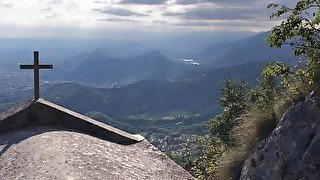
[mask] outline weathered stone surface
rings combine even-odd
[[[145,179],[164,180],[175,179],[184,180],[193,179],[193,177],[145,140],[131,145],[122,145],[104,140],[85,134],[60,129],[44,127],[29,127],[22,129],[13,131],[0,135],[0,179],[63,179],[67,180],[72,179],[97,179],[120,180],[141,180]]]
[[[245,162],[240,179],[249,179],[258,180],[263,179],[272,180],[285,179],[283,180],[304,179],[312,179],[316,180],[320,179],[320,110],[310,97],[307,102],[302,102],[292,108],[285,114],[272,134],[266,141],[261,144],[256,153]]]
[[[144,140],[143,136],[137,135],[133,135],[112,127],[80,114],[67,109],[42,99],[35,101],[29,101],[25,102],[18,106],[11,109],[7,112],[0,115],[0,134],[19,128],[31,126],[57,126],[69,129],[73,131],[77,131],[88,134],[110,141],[123,144],[130,144],[138,142]]]
[[[41,99],[36,101],[28,101],[8,111],[0,116],[0,179],[97,179],[120,180],[140,179],[183,180],[194,179],[191,175],[139,135],[133,135],[94,120],[90,118]]]

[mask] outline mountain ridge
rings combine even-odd
[[[82,62],[71,71],[67,73],[66,79],[75,81],[79,82],[100,83],[111,83],[128,84],[142,80],[166,80],[173,79],[192,69],[191,67],[184,64],[180,64],[172,61],[163,56],[159,51],[154,50],[141,55],[132,58],[124,59],[111,58],[106,56],[103,52],[95,51],[89,54],[80,57]],[[77,61],[74,58],[73,61]]]
[[[92,88],[73,83],[67,83],[55,85],[48,89],[44,93],[45,97],[52,101],[85,114],[91,111],[98,111],[106,114],[112,118],[118,117],[125,118],[132,115],[137,116],[148,114],[155,116],[162,114],[169,115],[179,113],[184,114],[187,112],[195,114],[208,112],[217,113],[219,110],[217,102],[219,97],[219,91],[225,77],[235,78],[240,75],[252,83],[256,83],[255,77],[258,77],[265,63],[261,62],[253,63],[216,70],[208,70],[203,73],[197,73],[187,78],[183,78],[172,81],[168,81],[146,80],[137,82],[123,87],[107,89],[105,88]],[[254,69],[254,71],[249,71],[246,69]]]
[[[195,55],[196,59],[213,67],[219,68],[224,67],[228,67],[232,66],[251,62],[268,61],[275,60],[286,61],[294,56],[291,49],[289,46],[280,48],[271,48],[265,40],[268,36],[270,32],[268,31],[233,42],[229,44],[227,43],[220,46],[217,44],[207,48]]]

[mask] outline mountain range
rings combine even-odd
[[[61,67],[66,73],[64,79],[78,82],[95,83],[111,83],[128,84],[142,80],[170,80],[178,77],[182,75],[186,72],[193,69],[191,65],[182,64],[172,61],[163,56],[159,51],[155,50],[136,57],[125,59],[111,58],[101,51],[97,51],[70,59],[66,63],[65,61]]]
[[[102,112],[113,118],[127,118],[131,116],[138,117],[159,117],[185,115],[212,113],[210,114],[219,113],[219,105],[217,104],[219,97],[219,90],[224,78],[228,77],[233,78],[241,76],[251,83],[256,83],[255,77],[258,77],[261,70],[265,63],[257,62],[259,63],[252,63],[226,68],[203,71],[202,73],[194,74],[188,78],[183,78],[170,81],[164,81],[148,80],[140,81],[124,87],[107,89],[103,88],[94,88],[75,83],[65,83],[54,85],[44,92],[46,98],[66,107],[82,113],[87,113],[90,111],[95,111]]]
[[[200,62],[204,63],[213,68],[218,68],[231,66],[238,65],[250,62],[277,61],[286,61],[292,58],[293,56],[292,50],[290,46],[285,46],[281,48],[271,48],[265,40],[270,32],[265,32],[244,39],[233,42],[227,42],[223,43],[215,44],[206,48],[202,51],[195,55],[195,59]]]
[[[260,71],[267,60],[272,59],[277,60],[281,60],[290,56],[289,49],[280,50],[278,49],[271,49],[264,40],[268,33],[266,32],[239,41],[222,43],[223,44],[211,46],[198,54],[199,58],[194,60],[202,59],[199,66],[181,63],[178,61],[170,60],[156,50],[147,52],[141,55],[128,58],[114,58],[108,56],[108,52],[97,50],[90,53],[83,53],[70,59],[55,67],[55,74],[59,76],[65,81],[72,81],[69,83],[57,84],[48,89],[45,94],[49,99],[75,110],[84,113],[91,111],[96,111],[104,113],[113,118],[128,118],[129,116],[142,117],[161,117],[175,115],[205,114],[209,112],[213,114],[220,112],[217,102],[220,96],[219,91],[223,79],[229,76],[234,78],[240,74],[249,80],[249,82],[255,83],[257,79],[249,79],[258,76]],[[92,88],[72,82],[79,82],[85,84],[96,84],[96,87],[108,87],[107,89],[103,88]],[[102,84],[117,84],[110,86],[99,86]]]
[[[264,41],[270,32],[266,32],[233,42],[227,42],[211,45],[189,59],[196,64],[181,63],[178,58],[173,60],[166,58],[162,53],[157,50],[147,51],[140,55],[127,58],[117,58],[110,56],[111,52],[99,49],[89,53],[83,53],[72,57],[57,66],[54,75],[51,79],[61,79],[65,81],[72,81],[99,85],[103,87],[124,86],[140,81],[147,80],[168,81],[187,76],[198,72],[202,73],[204,69],[216,69],[249,63],[250,62],[264,62],[272,60],[276,60],[285,61],[291,58],[293,55],[290,48],[286,47],[280,49],[268,47],[270,46]]]

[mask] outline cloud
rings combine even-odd
[[[177,4],[184,5],[197,4],[210,3],[214,4],[218,6],[232,6],[236,7],[251,6],[251,7],[254,6],[254,7],[263,5],[266,7],[269,3],[286,4],[290,6],[292,6],[296,4],[296,1],[290,0],[272,0],[274,1],[266,0],[175,0],[176,5]]]
[[[15,5],[11,3],[7,3],[5,4],[1,4],[1,6],[6,7],[13,7]]]
[[[185,5],[194,4],[198,4],[199,2],[199,0],[177,0],[176,3],[177,4]]]
[[[93,2],[93,3],[100,4],[107,4],[107,2],[106,1],[96,0],[94,1]]]
[[[193,4],[210,3],[212,3],[222,5],[238,5],[238,6],[250,4],[260,2],[257,0],[176,0],[176,4],[186,5]],[[261,0],[260,1],[261,3]]]
[[[245,28],[252,27],[266,27],[273,26],[275,22],[276,21],[234,21],[231,23],[228,21],[184,21],[180,23],[171,24],[177,26],[203,26],[222,27],[229,27],[236,28],[247,27]]]
[[[128,9],[119,8],[107,7],[106,8],[100,9],[94,9],[92,10],[97,11],[104,14],[114,15],[121,16],[148,16],[145,14],[139,13],[132,11]]]
[[[192,21],[194,22],[188,22],[176,23],[172,25],[179,26],[214,26],[217,24],[210,22],[204,22],[194,21],[196,22]]]
[[[46,16],[47,19],[56,19],[60,17],[60,15],[56,13]]]
[[[153,20],[152,22],[154,23],[152,24],[164,26],[165,25],[169,25],[171,24],[166,21],[162,20]]]
[[[232,8],[234,7],[226,8],[222,8],[208,7],[202,6],[204,7],[199,7],[188,9],[185,12],[181,13],[169,12],[163,13],[164,16],[168,16],[177,17],[183,19],[188,19],[207,20],[246,20],[263,18],[267,16],[267,10],[263,8]]]
[[[108,22],[133,22],[131,23],[141,22],[141,21],[129,19],[117,18],[108,18],[104,19],[97,19],[97,21]]]
[[[13,7],[14,5],[14,3],[13,3],[9,1],[10,2],[6,1],[2,1],[0,0],[0,6],[3,7]]]
[[[205,2],[219,4],[230,4],[228,5],[234,4],[235,6],[235,4],[239,5],[244,4],[249,4],[261,2],[263,2],[266,0],[198,0],[201,2]]]
[[[63,0],[50,0],[48,4],[62,4],[63,2]]]
[[[46,7],[48,8],[43,8],[40,10],[45,11],[51,11],[53,9],[50,7]]]
[[[139,4],[154,5],[164,4],[168,1],[166,0],[123,0],[119,2],[121,3],[119,4]]]
[[[154,32],[187,30],[190,31],[206,31],[219,29],[224,30],[232,29],[239,30],[267,30],[271,28],[275,22],[267,23],[268,15],[275,10],[268,10],[266,7],[271,1],[282,4],[292,4],[297,2],[292,0],[0,0],[0,15],[1,19],[0,26],[16,25],[18,27],[30,27],[26,33],[18,28],[17,31],[26,36],[32,33],[32,28],[39,25],[44,27],[48,30],[63,26],[78,28],[86,28],[96,30],[101,30],[102,35],[104,31],[116,29],[114,32],[130,29],[153,29]],[[14,36],[9,27],[6,31],[1,30],[0,36],[4,37],[8,34]],[[121,26],[111,26],[108,24],[115,24],[119,22]],[[38,32],[34,31],[34,35],[37,36]],[[7,7],[10,3],[12,7]],[[30,14],[30,16],[25,16],[25,14]],[[73,36],[72,31],[69,36]]]

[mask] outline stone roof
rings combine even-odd
[[[37,101],[28,101],[10,110],[6,113],[0,115],[0,175],[1,179],[111,179],[125,180],[132,179],[159,179],[163,180],[170,179],[194,179],[191,175],[139,135],[133,135],[104,124],[41,99]]]

